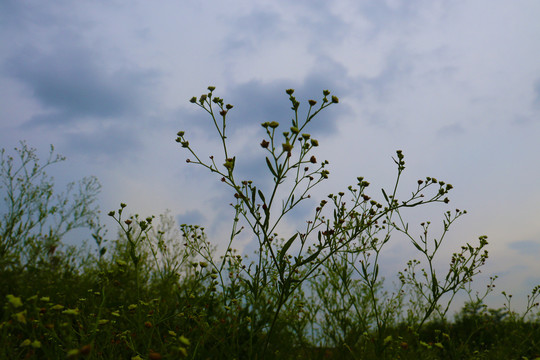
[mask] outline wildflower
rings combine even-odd
[[[186,349],[182,347],[179,347],[178,350],[182,355],[182,356],[187,357],[188,354]]]
[[[31,340],[29,339],[25,339],[20,345],[20,347],[25,347],[30,345],[31,344]]]
[[[41,346],[41,342],[38,340],[34,340],[30,345],[34,348],[40,348]]]
[[[64,306],[59,304],[53,306],[52,305],[51,310],[60,310],[64,309]]]
[[[287,140],[287,142],[282,144],[283,150],[285,152],[291,152],[292,148],[293,150],[293,145],[291,145]]]
[[[72,315],[79,315],[79,309],[77,308],[73,309],[69,309],[65,310],[62,312],[63,314]]]
[[[319,144],[317,140],[315,139],[311,139],[311,144],[313,147],[317,147]]]
[[[67,358],[71,358],[76,357],[78,356],[80,352],[79,353],[79,349],[72,349],[67,351]]]
[[[179,339],[180,342],[185,345],[188,346],[190,345],[190,343],[189,339],[188,339],[182,335],[181,335]]]
[[[147,328],[151,328],[153,326],[151,322],[147,321],[145,323],[144,321],[144,326]]]
[[[6,297],[7,299],[11,304],[14,308],[17,308],[23,305],[20,297],[15,297],[14,295],[10,294],[9,293]]]
[[[313,100],[308,100],[309,105],[312,106],[316,105],[317,101]]]
[[[268,148],[268,147],[270,143],[268,142],[269,141],[263,140],[260,145],[261,145],[262,148]]]
[[[227,158],[223,166],[229,170],[232,171],[234,168],[235,159],[233,158]]]
[[[159,353],[154,352],[150,352],[149,355],[149,359],[154,360],[158,360],[162,359],[162,355]]]

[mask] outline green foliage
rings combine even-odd
[[[2,188],[7,206],[1,222],[2,242],[0,341],[0,358],[245,359],[465,359],[510,358],[533,359],[540,357],[540,336],[538,306],[539,286],[528,295],[526,311],[519,315],[511,308],[511,295],[503,293],[506,303],[501,309],[488,309],[483,302],[494,287],[494,276],[483,294],[474,293],[469,285],[487,259],[486,236],[480,237],[478,244],[466,244],[451,257],[447,270],[440,272],[440,248],[449,227],[466,211],[444,212],[442,235],[432,239],[428,222],[422,223],[420,237],[412,235],[402,213],[410,208],[449,201],[447,195],[453,186],[430,176],[417,182],[408,198],[398,199],[401,175],[405,168],[404,154],[398,150],[394,161],[398,170],[393,188],[368,194],[369,182],[358,176],[356,185],[316,201],[316,207],[303,228],[286,234],[282,230],[293,209],[311,197],[313,187],[329,178],[328,163],[313,155],[319,143],[307,131],[315,116],[340,100],[325,89],[319,106],[311,99],[304,117],[300,115],[301,104],[288,89],[293,121],[285,129],[276,121],[263,122],[264,138],[260,143],[272,185],[268,190],[254,181],[237,178],[236,166],[242,159],[229,152],[226,131],[227,116],[234,107],[213,94],[215,87],[208,87],[209,93],[190,100],[210,115],[221,141],[222,154],[203,162],[187,140],[185,131],[179,131],[177,141],[194,158],[187,161],[210,170],[231,190],[233,214],[231,230],[224,253],[218,253],[216,245],[207,238],[204,227],[193,224],[178,225],[168,212],[157,217],[128,214],[124,203],[109,215],[119,227],[116,239],[106,239],[106,229],[99,223],[94,202],[100,186],[94,178],[83,180],[75,193],[71,184],[66,193],[55,195],[52,180],[43,172],[46,167],[64,159],[53,155],[41,166],[33,150],[24,145],[17,151],[20,164],[2,150]],[[418,253],[397,276],[397,283],[393,291],[382,277],[383,255],[394,233],[404,235]],[[66,247],[61,240],[70,229],[87,226],[91,231],[98,252]],[[235,248],[238,236],[246,230],[259,242],[255,254],[243,254]],[[469,300],[453,321],[447,317],[451,302],[459,291],[469,294]]]
[[[41,263],[46,263],[54,266],[58,259],[60,240],[65,234],[74,229],[88,226],[97,215],[97,209],[94,204],[101,186],[95,177],[87,177],[78,182],[68,184],[65,193],[55,194],[53,179],[48,176],[45,170],[50,166],[65,160],[62,156],[54,154],[54,149],[51,145],[49,158],[41,165],[34,149],[28,147],[25,142],[21,142],[21,148],[15,148],[16,156],[7,155],[4,148],[0,152],[0,188],[3,194],[0,206],[0,267],[9,267],[16,268],[21,266],[34,267]]]

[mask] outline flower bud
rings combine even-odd
[[[191,103],[196,103],[197,99],[196,97],[192,97],[190,100]]]
[[[308,100],[309,105],[311,106],[315,106],[317,102],[318,101],[312,100]]]
[[[282,144],[283,150],[285,152],[289,152],[293,149],[293,145],[291,145],[287,140],[287,142]]]
[[[292,95],[294,93],[294,89],[287,89],[286,92],[288,95]]]
[[[208,90],[211,92],[215,90],[215,86],[208,86]]]

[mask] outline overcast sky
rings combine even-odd
[[[340,97],[340,104],[329,108],[314,124],[310,131],[320,142],[316,158],[330,160],[330,179],[313,194],[316,200],[345,189],[359,176],[367,177],[375,192],[392,184],[396,171],[392,158],[398,148],[403,150],[407,164],[402,184],[405,195],[416,186],[416,180],[430,175],[454,185],[450,208],[468,209],[468,214],[456,223],[447,240],[446,255],[484,234],[490,238],[490,258],[479,287],[488,275],[498,275],[497,292],[505,290],[524,300],[526,292],[540,282],[540,26],[540,2],[535,0],[433,1],[412,0],[256,1],[36,1],[2,0],[0,4],[0,147],[11,149],[22,139],[45,155],[50,143],[69,160],[52,173],[60,184],[95,174],[103,185],[101,208],[106,213],[126,201],[129,210],[143,215],[158,214],[170,209],[180,222],[204,224],[212,241],[221,242],[233,214],[228,206],[232,194],[210,173],[185,163],[188,154],[174,141],[177,130],[185,130],[190,143],[203,154],[219,154],[219,142],[206,115],[187,100],[206,91],[208,85],[217,86],[216,94],[235,106],[228,116],[231,145],[242,173],[253,179],[268,178],[261,160],[262,121],[288,122],[292,116],[285,89],[294,88],[299,101],[321,98],[323,88]],[[397,238],[387,252],[387,273],[398,271],[415,250],[406,240]],[[435,206],[428,211],[411,212],[411,226],[425,219],[441,222],[447,207]],[[297,213],[290,223],[302,222],[308,211]],[[237,246],[252,251],[256,246],[244,243]]]

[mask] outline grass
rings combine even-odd
[[[526,310],[521,315],[511,310],[511,295],[503,293],[507,302],[500,309],[488,309],[483,302],[493,291],[495,276],[482,294],[471,291],[470,283],[488,259],[486,236],[480,236],[477,243],[464,245],[451,258],[445,272],[437,272],[440,246],[453,223],[467,212],[458,210],[443,213],[443,233],[433,238],[428,222],[420,224],[420,237],[413,236],[401,212],[435,203],[447,203],[451,185],[430,176],[418,181],[409,198],[398,200],[400,177],[406,165],[401,151],[396,152],[397,179],[394,186],[378,195],[368,194],[369,182],[359,176],[356,185],[320,200],[305,227],[292,234],[277,235],[279,225],[293,208],[310,197],[311,189],[329,178],[328,163],[314,157],[318,142],[305,132],[314,116],[340,100],[325,90],[320,106],[311,99],[305,117],[299,116],[300,102],[287,90],[293,113],[292,125],[283,130],[276,121],[262,123],[265,137],[260,144],[274,187],[265,193],[253,181],[238,179],[235,171],[236,157],[229,153],[225,132],[227,116],[234,107],[213,94],[215,88],[209,87],[209,92],[191,101],[210,115],[223,146],[223,164],[201,160],[181,130],[176,141],[190,154],[189,164],[205,167],[232,191],[234,217],[226,251],[219,254],[201,226],[177,223],[169,213],[146,217],[128,214],[126,203],[107,214],[117,222],[117,234],[109,239],[95,203],[100,187],[96,179],[87,177],[58,195],[45,169],[65,159],[54,155],[54,148],[43,164],[24,142],[12,156],[1,150],[1,187],[4,197],[0,227],[0,358],[13,359],[112,359],[540,359],[540,325],[537,299],[540,289],[537,285],[528,297]],[[391,292],[380,274],[380,258],[395,231],[406,236],[418,253],[396,277],[397,286]],[[66,246],[62,238],[74,228],[89,228],[95,246]],[[234,249],[236,237],[247,230],[258,240],[258,250],[248,257]],[[456,293],[466,292],[470,299],[453,318],[447,313]]]

